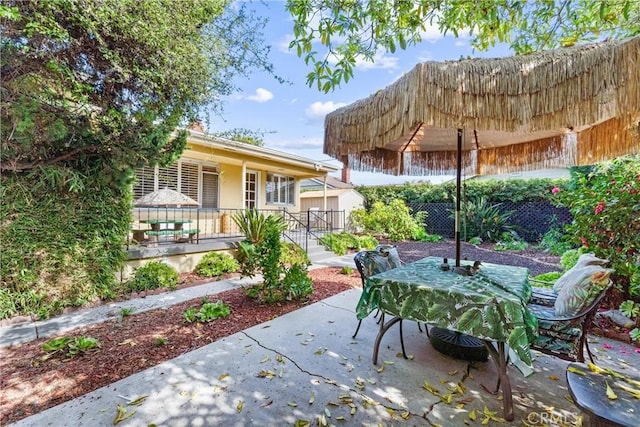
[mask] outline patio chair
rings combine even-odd
[[[379,250],[364,250],[357,253],[354,257],[354,261],[357,269],[361,276],[363,292],[366,292],[367,283],[366,279],[371,276],[391,269],[392,267],[387,256],[384,256]],[[402,319],[399,322],[401,344],[403,356],[407,358],[403,341],[402,326]],[[381,330],[384,325],[384,312],[378,309],[375,316],[381,315],[378,321]],[[352,337],[355,338],[359,331],[362,322],[362,318],[358,322],[357,327]]]
[[[528,305],[528,309],[538,320],[538,336],[531,345],[532,349],[569,361],[584,362],[584,348],[586,348],[589,358],[593,363],[593,356],[588,345],[587,335],[600,303],[612,285],[609,275],[613,270],[598,267],[585,269],[581,276],[575,275],[576,281],[565,285],[557,294],[550,290],[535,288],[531,301]]]
[[[396,245],[390,244],[380,244],[375,247],[375,250],[379,252],[384,256],[386,256],[392,268],[396,268],[401,266],[405,264],[401,259]],[[429,330],[427,325],[425,323],[425,328],[428,338],[429,336]],[[418,326],[420,332],[422,332],[422,328],[419,322],[417,322]]]

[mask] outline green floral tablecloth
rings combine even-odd
[[[483,263],[477,273],[470,277],[439,269],[443,258],[429,257],[373,276],[368,279],[356,309],[358,319],[362,319],[378,308],[389,314],[461,332],[481,339],[505,342],[529,371],[532,363],[529,344],[537,334],[537,320],[528,310],[526,304],[531,296],[531,289],[526,268]],[[471,262],[461,261],[462,266]]]

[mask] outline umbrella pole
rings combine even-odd
[[[462,129],[457,129],[457,160],[456,183],[456,200],[455,223],[455,246],[456,244],[455,253],[456,258],[455,261],[455,266],[460,267],[460,222],[461,200],[461,182],[462,160]]]
[[[440,352],[455,358],[472,361],[484,361],[488,359],[488,351],[485,346],[483,341],[478,338],[443,328],[433,327],[431,331],[429,338],[434,348]],[[455,229],[456,251],[456,259],[455,266],[460,267],[460,229],[461,191],[462,151],[462,129],[458,129],[457,154],[456,194]]]

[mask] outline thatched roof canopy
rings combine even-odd
[[[342,161],[351,169],[405,175],[431,175],[454,174],[456,169],[457,129],[463,129],[463,162],[465,174],[492,174],[596,163],[623,154],[640,152],[640,36],[628,39],[559,49],[533,54],[503,58],[420,63],[390,86],[364,99],[330,113],[325,120],[324,153]]]

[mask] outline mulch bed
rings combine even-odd
[[[243,289],[230,290],[209,297],[210,302],[221,300],[231,307],[231,316],[204,324],[188,324],[183,321],[183,312],[190,307],[200,307],[201,298],[160,309],[118,318],[96,325],[71,331],[65,336],[91,336],[101,341],[100,350],[69,358],[62,355],[44,359],[42,344],[50,339],[41,339],[28,343],[1,349],[0,366],[0,425],[6,425],[74,398],[227,336],[352,288],[361,286],[361,280],[355,268],[351,274],[344,274],[337,266],[310,270],[315,292],[306,300],[272,305],[260,304],[246,297]],[[489,245],[477,246],[461,243],[461,258],[470,260],[527,267],[533,276],[551,271],[560,271],[559,258],[533,248],[518,253],[493,251]],[[397,244],[402,261],[411,262],[430,255],[455,259],[455,244],[451,240],[436,243],[402,242]],[[193,274],[183,274],[180,287],[194,286],[210,281]],[[609,325],[597,326],[605,336],[610,329],[615,340],[624,334]]]

